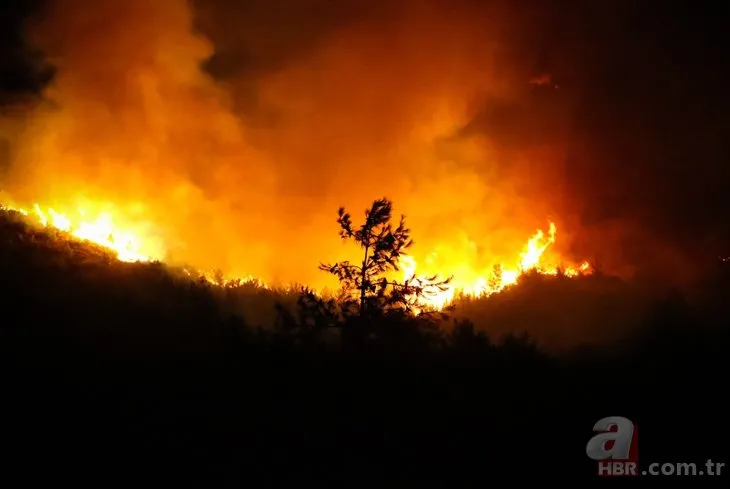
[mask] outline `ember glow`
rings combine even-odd
[[[31,219],[44,227],[51,228],[63,232],[76,239],[93,243],[109,250],[122,262],[146,262],[164,259],[164,248],[150,236],[145,236],[141,228],[126,227],[122,224],[116,223],[110,212],[91,212],[82,206],[74,213],[63,213],[49,207],[45,208],[36,203],[27,208],[4,204],[0,203],[0,209],[15,211]]]
[[[561,110],[534,108],[526,102],[534,91],[532,67],[522,64],[498,36],[512,31],[509,15],[498,10],[483,18],[438,2],[385,2],[360,22],[334,27],[318,26],[317,43],[304,43],[295,28],[274,34],[260,25],[281,26],[302,20],[267,18],[274,10],[250,11],[229,25],[225,11],[209,13],[204,7],[216,2],[177,0],[48,0],[45,11],[31,22],[26,38],[57,70],[39,100],[16,109],[18,115],[0,120],[9,148],[8,165],[0,175],[0,188],[13,199],[0,199],[42,224],[111,249],[121,261],[160,261],[197,270],[220,270],[224,281],[251,276],[270,286],[306,284],[317,290],[333,290],[338,283],[318,270],[317,263],[356,258],[359,251],[341,243],[335,219],[338,207],[346,206],[355,219],[376,198],[386,195],[406,218],[416,245],[400,267],[409,274],[454,276],[453,288],[432,300],[437,307],[446,303],[460,290],[473,295],[494,293],[518,282],[525,270],[554,275],[561,266],[567,276],[587,271],[586,250],[572,246],[581,232],[564,178]],[[229,65],[231,75],[214,75],[202,68],[210,58]],[[262,69],[234,66],[241,51]]]
[[[424,299],[427,305],[437,309],[441,309],[452,301],[457,293],[475,297],[488,296],[502,291],[506,288],[518,283],[520,275],[532,271],[546,275],[555,275],[562,273],[567,277],[575,277],[592,273],[591,266],[587,260],[576,266],[564,265],[552,265],[544,262],[543,256],[549,246],[555,242],[557,233],[557,227],[552,221],[549,225],[549,231],[547,235],[541,230],[537,230],[533,236],[528,240],[518,258],[514,261],[506,264],[500,262],[488,275],[479,275],[472,272],[467,275],[472,280],[466,280],[462,277],[454,276],[450,286],[447,290],[428,296]],[[404,280],[413,277],[424,279],[435,273],[445,277],[445,271],[431,270],[427,273],[418,273],[419,269],[415,260],[408,255],[401,260],[401,267]]]
[[[125,262],[139,262],[162,261],[165,257],[164,245],[150,236],[146,236],[140,227],[117,225],[110,212],[89,213],[83,206],[74,213],[61,213],[50,207],[45,208],[36,203],[27,208],[4,204],[0,204],[0,209],[18,212],[42,226],[66,233],[71,237],[103,247],[114,253],[118,260]],[[514,262],[498,264],[488,275],[480,275],[470,270],[466,278],[454,276],[450,286],[447,290],[425,297],[422,305],[430,308],[441,309],[452,301],[457,293],[478,297],[491,295],[517,283],[523,273],[531,271],[547,275],[557,275],[561,271],[567,278],[592,273],[587,260],[577,267],[548,265],[542,260],[545,251],[556,241],[557,228],[551,221],[547,235],[540,229],[528,240]],[[211,283],[222,286],[238,281],[245,282],[255,281],[262,287],[270,287],[264,281],[250,275],[244,278],[227,276],[193,269],[184,269],[189,276],[203,278]],[[402,256],[399,266],[404,280],[414,277],[423,279],[427,276],[437,274],[443,277],[450,275],[448,270],[428,270],[425,274],[412,256]]]

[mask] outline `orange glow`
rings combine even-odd
[[[449,289],[424,298],[427,305],[436,309],[441,309],[453,300],[457,292],[475,297],[488,296],[500,292],[510,286],[517,284],[520,276],[526,272],[531,271],[546,275],[556,275],[561,271],[566,277],[574,277],[590,274],[592,270],[589,263],[585,261],[577,266],[558,266],[543,262],[543,256],[550,245],[556,241],[557,229],[555,224],[550,221],[548,236],[541,230],[537,230],[533,236],[528,240],[514,265],[500,263],[496,269],[485,275],[469,274],[473,278],[466,280],[458,276],[454,276]],[[412,257],[408,256],[401,259],[401,267],[404,279],[414,276],[422,279],[437,272],[443,277],[448,271],[427,270],[427,273],[417,273],[418,269],[416,262]]]
[[[58,212],[52,208],[43,208],[37,203],[28,208],[0,204],[0,208],[16,211],[32,219],[42,226],[52,228],[66,233],[73,237],[83,241],[88,241],[112,251],[119,260],[125,262],[145,262],[164,259],[164,248],[150,236],[145,236],[141,229],[117,224],[114,220],[110,212],[91,212],[83,207],[78,208],[74,214]]]
[[[161,241],[140,225],[128,224],[117,224],[110,211],[91,212],[85,207],[79,207],[74,213],[61,213],[52,208],[45,208],[36,203],[27,208],[0,203],[0,209],[18,212],[41,226],[65,233],[74,238],[95,244],[112,252],[119,261],[131,263],[161,261],[165,259],[165,248]],[[269,288],[269,286],[256,277],[250,276],[233,278],[219,275],[216,272],[186,268],[182,271],[192,278],[201,278],[212,284],[225,286],[234,282],[256,282],[260,287]]]
[[[34,204],[29,208],[0,205],[0,209],[14,210],[34,220],[40,225],[64,232],[77,239],[90,242],[112,251],[121,262],[139,262],[160,261],[165,258],[164,247],[151,236],[143,233],[139,227],[121,225],[117,227],[110,212],[89,213],[85,208],[80,208],[73,214],[61,213],[51,208],[43,208],[38,204]],[[540,229],[528,240],[513,267],[500,263],[498,272],[493,270],[490,276],[475,275],[473,271],[468,275],[474,277],[466,280],[455,275],[448,290],[424,298],[424,305],[440,310],[451,302],[457,292],[475,297],[486,296],[500,292],[510,286],[518,283],[520,275],[531,270],[541,274],[554,275],[559,273],[558,267],[542,263],[543,256],[548,247],[555,242],[557,231],[555,224],[550,222],[548,236]],[[250,275],[244,278],[217,276],[213,273],[186,269],[186,273],[192,277],[201,277],[211,283],[224,286],[235,281],[255,281],[262,287],[270,287],[263,281]],[[426,273],[420,273],[415,258],[407,255],[401,258],[399,265],[404,280],[414,276],[423,279],[428,275],[439,274],[443,277],[448,276],[448,270],[430,270]],[[591,273],[590,264],[586,261],[575,267],[563,267],[564,276],[573,277]]]
[[[491,293],[518,282],[526,269],[555,274],[560,264],[569,264],[564,273],[572,277],[589,269],[573,265],[572,233],[581,234],[567,189],[561,187],[564,153],[560,143],[561,111],[533,115],[533,107],[519,102],[533,92],[531,67],[512,61],[494,37],[513,30],[499,9],[485,19],[433,2],[389,2],[399,6],[340,28],[322,31],[317,42],[301,42],[283,27],[278,38],[257,24],[227,32],[216,21],[198,16],[188,0],[48,0],[45,11],[31,22],[26,40],[44,54],[57,71],[40,99],[17,108],[18,116],[0,120],[1,139],[8,142],[9,165],[2,164],[0,202],[11,204],[42,224],[108,248],[124,261],[158,260],[196,270],[222,270],[223,278],[206,272],[208,280],[219,283],[238,277],[255,277],[272,287],[298,283],[320,290],[337,288],[335,278],[318,270],[317,264],[355,258],[360,251],[342,244],[335,221],[337,208],[345,205],[358,223],[362,210],[381,195],[392,200],[397,214],[404,213],[415,243],[402,268],[425,275],[455,276],[452,288],[434,303],[445,304],[458,290],[475,295]],[[236,71],[226,80],[215,79],[200,67],[225,43],[227,35],[251,52],[256,69]],[[555,128],[557,144],[545,143],[537,134]],[[561,216],[543,230],[546,216]],[[480,121],[497,106],[495,120]],[[206,31],[193,27],[196,20],[209,24]],[[519,115],[516,124],[500,112]],[[554,244],[560,226],[560,249]]]

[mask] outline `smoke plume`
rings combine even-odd
[[[108,207],[124,220],[146,228],[169,260],[274,281],[327,285],[316,264],[349,256],[340,243],[334,219],[341,204],[358,214],[370,201],[384,195],[394,200],[396,211],[406,215],[416,241],[413,252],[421,265],[469,279],[505,259],[513,259],[528,236],[552,220],[558,224],[558,252],[568,259],[602,255],[606,265],[626,264],[625,237],[641,221],[596,210],[609,199],[610,184],[599,180],[595,191],[585,189],[600,174],[588,162],[604,150],[590,145],[596,139],[583,133],[586,109],[579,104],[591,96],[584,81],[603,75],[596,58],[611,48],[585,47],[563,38],[566,48],[554,55],[548,50],[553,16],[539,16],[528,1],[519,9],[508,2],[438,1],[366,2],[285,1],[247,2],[164,0],[51,0],[29,25],[27,37],[56,69],[40,101],[18,118],[11,145],[11,170],[4,183],[15,200],[41,200],[61,208],[83,202],[99,208]],[[610,35],[613,17],[592,23],[591,29]],[[614,13],[626,10],[616,3]]]

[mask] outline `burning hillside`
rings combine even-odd
[[[10,144],[10,169],[2,176],[3,204],[20,210],[39,222],[112,249],[121,260],[154,260],[191,264],[201,270],[220,269],[229,277],[254,276],[269,284],[306,283],[320,290],[337,285],[316,269],[317,261],[350,257],[351,251],[338,242],[331,211],[341,205],[362,207],[375,195],[389,195],[407,218],[417,244],[401,264],[404,273],[453,275],[452,288],[434,301],[440,307],[459,289],[474,295],[494,293],[517,281],[525,270],[573,275],[590,271],[564,229],[579,231],[562,182],[563,132],[559,109],[520,124],[500,113],[525,114],[519,100],[532,92],[531,69],[508,57],[503,44],[494,40],[513,20],[497,9],[477,22],[467,11],[444,9],[431,2],[408,2],[336,28],[322,24],[319,40],[294,56],[283,46],[257,44],[255,27],[249,32],[253,59],[269,48],[286,60],[253,73],[234,72],[222,83],[210,73],[232,63],[230,37],[208,2],[196,2],[197,12],[184,0],[102,0],[92,5],[80,0],[53,0],[28,29],[28,38],[57,70],[41,101],[2,124]]]
[[[63,232],[78,240],[87,241],[107,249],[123,262],[139,262],[160,261],[165,259],[164,245],[156,241],[139,228],[116,224],[112,215],[107,212],[92,214],[80,207],[75,215],[58,212],[52,208],[43,209],[38,203],[29,208],[4,205],[0,205],[0,210],[8,210],[20,213],[41,226]],[[539,229],[527,242],[519,256],[508,264],[500,263],[487,275],[478,277],[470,282],[467,277],[455,277],[448,289],[441,293],[426,298],[429,306],[441,308],[452,300],[456,292],[478,297],[500,292],[505,288],[517,283],[521,274],[531,271],[547,275],[562,273],[569,277],[591,273],[591,268],[587,261],[578,266],[552,265],[543,260],[543,256],[550,245],[555,242],[557,229],[554,223],[550,223],[548,235]],[[399,266],[405,279],[414,276],[425,276],[436,273],[444,274],[448,272],[429,270],[426,274],[418,267],[414,258],[406,255],[402,257]],[[209,272],[199,270],[195,273],[213,282],[217,278]],[[223,276],[224,281],[242,279],[239,277]],[[264,281],[258,280],[263,285],[267,285]],[[246,279],[258,278],[249,276]]]

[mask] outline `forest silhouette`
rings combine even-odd
[[[639,428],[639,464],[722,461],[729,467],[726,388],[730,346],[730,164],[726,5],[718,2],[431,0],[24,0],[0,4],[0,207],[0,359],[1,363],[0,487],[147,487],[494,487],[579,480],[589,487],[602,480],[585,449],[597,419],[625,416]],[[559,237],[543,256],[542,271],[591,263],[591,274],[525,272],[522,259],[539,228]],[[134,244],[124,251],[160,262],[123,263],[110,249],[73,239],[53,226],[82,237],[91,226],[97,243]],[[449,307],[432,311],[422,304],[448,286],[480,291],[483,283],[494,295],[457,294]],[[508,276],[523,267],[514,286],[488,276],[502,264]]]
[[[342,292],[325,298],[306,288],[268,289],[254,282],[231,282],[220,287],[159,263],[120,263],[106,250],[27,223],[19,213],[0,213],[0,268],[3,274],[1,345],[6,378],[4,442],[14,449],[5,462],[29,481],[44,478],[124,487],[142,481],[194,487],[224,487],[266,484],[357,484],[396,483],[409,487],[474,487],[502,477],[592,478],[596,468],[583,452],[596,418],[620,414],[648,427],[642,434],[642,452],[660,461],[693,448],[710,458],[726,453],[723,436],[713,423],[725,414],[724,379],[728,366],[730,265],[719,260],[694,289],[657,294],[648,281],[628,282],[601,274],[575,278],[526,274],[517,285],[488,298],[458,298],[449,311],[428,314],[413,305],[432,287],[443,287],[449,278],[432,277],[425,283],[409,279],[399,282],[385,278],[412,243],[404,220],[392,226],[392,202],[381,198],[373,203],[359,228],[343,208],[337,218],[342,238],[357,241],[364,253],[350,261],[321,266],[323,273],[335,273],[343,285]],[[561,339],[560,328],[585,328],[581,342],[572,331]],[[44,470],[31,469],[42,457]]]

